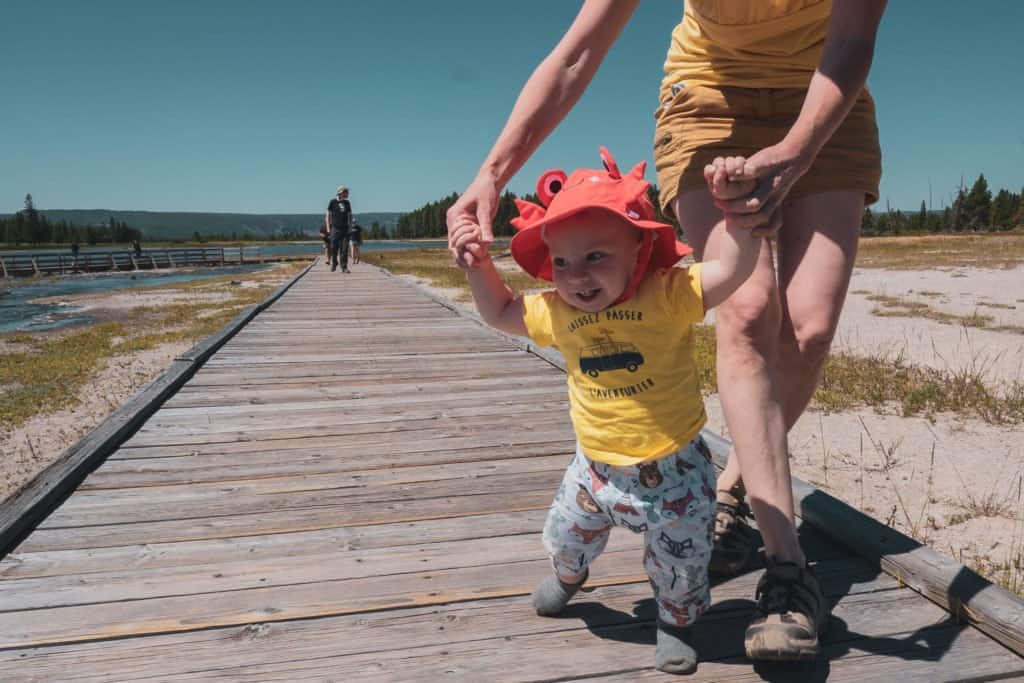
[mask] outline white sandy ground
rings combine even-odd
[[[32,418],[19,428],[0,433],[0,502],[27,484],[39,472],[60,456],[65,449],[76,443],[147,384],[161,375],[176,357],[190,348],[195,341],[182,341],[163,345],[145,351],[116,356],[108,359],[104,368],[79,391],[78,402],[74,408]],[[100,317],[122,313],[136,307],[165,305],[185,301],[225,300],[228,294],[163,289],[154,291],[83,295],[79,297],[63,297],[59,299],[79,308],[83,308]],[[258,273],[238,276],[242,287],[254,287],[260,284],[279,284],[288,279],[280,266]],[[0,343],[0,354],[26,350],[24,345]]]
[[[998,426],[953,415],[902,418],[895,409],[881,412],[867,408],[831,414],[809,409],[790,432],[791,469],[799,478],[1006,585],[1015,579],[1018,593],[1024,589],[1024,499],[1021,491],[1024,466],[1024,425]],[[1011,331],[998,332],[946,324],[923,318],[877,317],[870,313],[878,304],[867,299],[870,293],[926,302],[936,310],[963,316],[977,312],[994,316],[993,325],[1024,327],[1024,267],[1009,269],[906,270],[856,269],[834,347],[847,354],[889,358],[945,370],[984,370],[990,386],[1023,378],[1024,335]],[[728,437],[717,394],[706,399],[710,429]],[[1015,559],[1018,564],[1015,575],[999,568]],[[433,290],[452,299],[456,290]],[[1013,308],[990,308],[979,304],[994,303]],[[499,267],[510,268],[515,265],[499,259]]]
[[[1024,548],[1024,501],[1021,497],[1021,478],[1024,474],[1024,425],[998,426],[950,415],[908,418],[862,409],[833,414],[809,410],[790,432],[791,465],[796,476],[949,555],[1005,582],[1008,574],[993,568],[1021,555]],[[867,300],[865,292],[924,301],[937,310],[966,316],[976,311],[995,316],[998,324],[1024,327],[1024,269],[901,271],[857,268],[835,345],[847,353],[902,358],[942,369],[986,367],[991,384],[1019,378],[1024,335],[948,325],[921,318],[880,318],[870,314],[876,304]],[[0,499],[9,495],[158,375],[190,344],[182,342],[111,360],[96,380],[83,389],[78,407],[29,421],[23,428],[0,436]],[[156,305],[172,301],[175,295],[162,291],[141,297],[119,294],[73,302],[103,309],[135,305]],[[707,398],[710,428],[728,437],[716,395]],[[1014,308],[978,307],[984,301]],[[437,293],[454,299],[455,291],[434,289]],[[1017,591],[1024,590],[1024,581],[1018,573]],[[514,267],[510,260],[500,259],[500,267]]]

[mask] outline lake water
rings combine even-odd
[[[246,274],[269,268],[267,264],[248,264],[241,266],[203,269],[185,272],[163,271],[144,271],[132,273],[116,273],[49,277],[29,280],[11,280],[6,283],[0,279],[0,333],[20,331],[31,332],[53,329],[93,321],[85,314],[77,314],[80,309],[70,305],[55,303],[33,303],[34,300],[46,297],[61,297],[207,279],[232,274]]]
[[[133,273],[101,273],[89,275],[55,276],[38,279],[24,279],[0,280],[0,333],[20,331],[30,332],[46,330],[93,321],[86,315],[76,314],[79,309],[71,305],[31,303],[34,299],[90,293],[110,292],[115,290],[206,279],[227,274],[243,274],[266,268],[266,265],[251,265],[208,268],[185,272],[163,271],[137,271]],[[258,245],[264,256],[319,255],[322,251],[321,242],[284,242]],[[411,241],[365,241],[362,246],[363,253],[416,248],[439,248],[447,246],[446,240]],[[2,251],[3,254],[51,252],[56,253],[71,253],[68,248]],[[82,247],[82,253],[93,250],[109,251],[110,246]]]

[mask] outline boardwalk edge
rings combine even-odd
[[[271,305],[315,266],[315,261],[289,281],[280,286],[262,302],[249,307],[221,329],[173,360],[170,367],[75,444],[64,451],[58,459],[38,474],[20,491],[0,505],[0,561],[5,557],[97,467],[126,440],[171,396],[222,346],[257,315]]]

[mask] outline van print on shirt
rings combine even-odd
[[[600,373],[624,369],[630,372],[635,372],[645,362],[642,355],[634,344],[625,342],[616,342],[609,337],[608,340],[582,348],[580,360],[580,370],[592,377],[598,377]]]

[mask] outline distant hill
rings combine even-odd
[[[196,230],[202,235],[248,235],[256,237],[268,237],[285,231],[290,232],[302,231],[312,238],[316,236],[323,219],[323,214],[261,214],[129,211],[96,209],[92,210],[41,210],[49,222],[66,221],[81,225],[97,225],[109,223],[110,218],[141,230],[146,239],[178,240],[191,238]],[[394,230],[401,212],[380,212],[376,213],[355,213],[355,221],[367,229],[376,221],[390,233]]]

